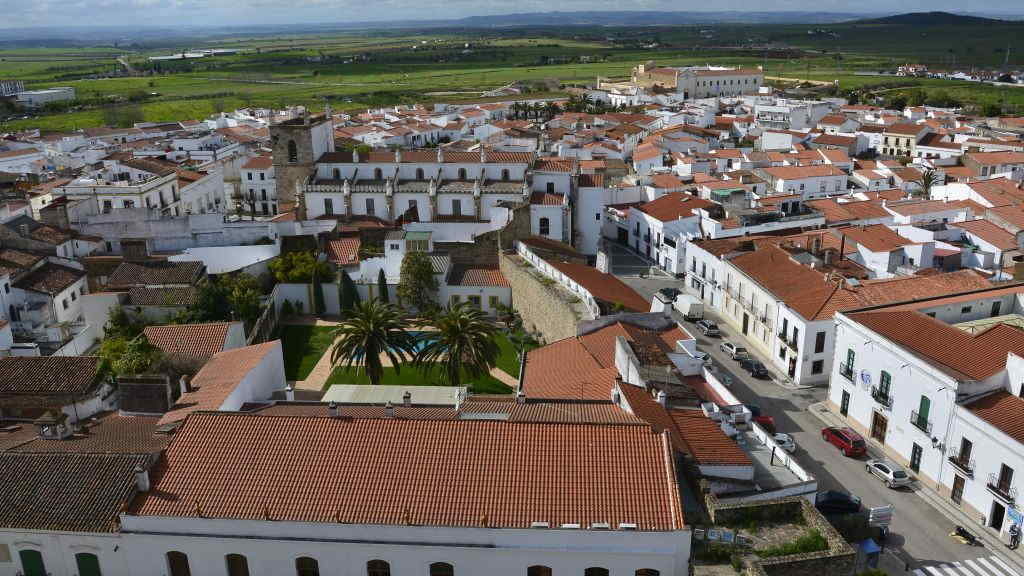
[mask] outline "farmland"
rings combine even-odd
[[[115,121],[111,109],[133,107],[133,119],[161,121],[197,118],[243,106],[330,105],[340,111],[411,102],[480,100],[483,93],[515,82],[525,86],[528,98],[563,94],[565,86],[592,84],[596,77],[625,78],[636,63],[653,59],[664,65],[705,64],[764,66],[767,76],[839,83],[834,95],[859,88],[867,95],[875,85],[887,94],[941,93],[942,97],[980,106],[999,104],[1008,110],[1024,109],[1024,89],[927,79],[908,79],[857,74],[891,68],[907,59],[938,65],[955,60],[996,66],[1005,55],[998,46],[1007,36],[1024,29],[1018,22],[984,33],[985,26],[968,25],[959,32],[964,41],[948,48],[948,28],[839,24],[811,31],[795,26],[682,27],[639,29],[593,29],[442,30],[423,32],[340,33],[302,36],[212,38],[198,46],[142,47],[25,48],[0,51],[0,78],[22,78],[30,88],[64,85],[74,86],[79,99],[75,106],[0,124],[2,130],[38,127],[46,131],[70,130]],[[151,62],[148,58],[187,48],[231,48],[239,53],[199,59]],[[118,59],[131,66],[131,76]]]

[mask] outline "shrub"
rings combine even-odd
[[[822,551],[828,549],[828,543],[825,537],[816,529],[812,529],[795,540],[770,548],[758,551],[757,554],[762,557],[774,557],[785,556]]]

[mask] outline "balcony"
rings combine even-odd
[[[841,376],[852,382],[853,382],[853,377],[854,369],[852,365],[845,363],[840,363],[840,367],[839,371]]]
[[[961,455],[950,455],[947,460],[956,468],[969,477],[973,477],[975,462],[967,458],[961,457]]]
[[[916,411],[912,411],[910,419],[910,423],[925,433],[930,435],[932,431],[932,423]]]
[[[886,390],[882,390],[878,387],[873,387],[871,393],[873,399],[886,408],[891,409],[893,401],[890,391]]]
[[[786,332],[781,331],[776,335],[781,343],[789,348],[794,351],[798,351],[797,343],[795,339],[789,338]]]
[[[999,498],[1009,503],[1014,503],[1016,496],[1016,490],[1010,481],[1000,479],[999,475],[991,472],[986,487],[990,492]]]

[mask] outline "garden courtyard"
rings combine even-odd
[[[324,391],[333,384],[370,384],[364,371],[357,367],[332,369],[331,357],[332,333],[338,322],[322,319],[303,319],[281,326],[286,378],[299,390]],[[472,394],[511,394],[518,380],[519,366],[518,352],[506,333],[498,332],[495,339],[501,353],[491,373],[478,378],[464,378],[464,384]],[[424,371],[411,364],[405,364],[396,368],[383,356],[384,372],[380,385],[431,386],[441,385],[440,369]],[[430,327],[423,327],[420,331],[429,332]]]

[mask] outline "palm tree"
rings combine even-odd
[[[495,365],[500,352],[495,337],[497,328],[488,321],[484,313],[479,309],[464,302],[453,306],[433,317],[433,324],[437,331],[430,334],[416,358],[416,363],[423,368],[429,369],[437,364],[443,364],[443,381],[450,386],[461,386],[463,370],[473,379],[488,373]]]
[[[346,318],[333,332],[333,345],[331,355],[331,361],[334,366],[343,365],[348,368],[361,363],[371,384],[378,384],[383,377],[382,354],[386,355],[398,373],[402,362],[415,356],[416,338],[405,330],[406,323],[397,307],[376,299],[371,299],[365,302],[356,304]]]
[[[943,179],[936,170],[932,168],[928,168],[921,174],[923,175],[912,181],[920,186],[922,195],[926,198],[930,198],[930,194],[934,186],[943,184]]]

